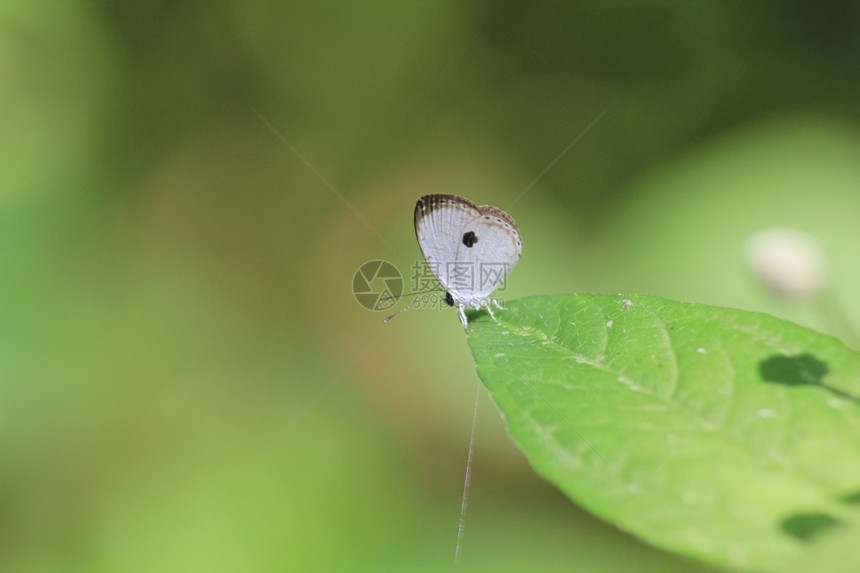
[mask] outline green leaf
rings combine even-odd
[[[508,302],[509,310],[496,312],[498,323],[481,313],[473,317],[467,333],[479,374],[505,419],[510,434],[538,472],[586,509],[659,547],[721,565],[759,570],[787,570],[828,546],[842,554],[826,558],[856,571],[860,566],[860,543],[838,542],[848,537],[860,538],[860,355],[837,340],[767,315],[641,296],[574,295],[531,298]]]

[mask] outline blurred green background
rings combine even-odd
[[[476,377],[461,325],[452,310],[405,313],[388,325],[352,298],[352,275],[365,260],[388,259],[407,275],[418,254],[411,223],[416,198],[444,191],[508,209],[521,228],[525,251],[503,297],[579,292],[635,292],[771,312],[819,329],[831,329],[812,309],[770,300],[745,273],[741,248],[749,233],[773,225],[794,227],[817,236],[831,256],[834,286],[849,319],[860,321],[860,143],[860,4],[851,1],[728,3],[384,2],[64,2],[4,0],[0,13],[0,570],[16,571],[432,571],[452,566]],[[487,396],[482,397],[462,571],[692,571],[696,565],[651,548],[583,513],[535,475],[507,438]],[[605,115],[547,171],[549,164],[605,110]]]

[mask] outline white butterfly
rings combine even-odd
[[[448,305],[457,307],[460,319],[465,329],[468,324],[464,308],[485,308],[495,321],[490,305],[504,309],[497,300],[487,298],[505,279],[519,260],[522,250],[522,240],[516,224],[512,217],[500,209],[486,205],[478,206],[466,198],[449,194],[435,194],[421,197],[416,204],[414,219],[416,236],[423,255],[434,276],[446,291],[445,299]]]

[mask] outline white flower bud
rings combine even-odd
[[[797,230],[773,228],[761,231],[753,235],[745,245],[747,263],[753,274],[770,292],[781,298],[798,300],[814,298],[824,293],[827,288],[827,263],[824,251],[812,236]]]

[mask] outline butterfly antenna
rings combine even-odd
[[[401,309],[393,314],[385,318],[383,322],[387,323],[391,320],[396,316],[406,311],[414,308],[414,307],[410,305]]]
[[[447,301],[450,296],[448,293],[439,289],[429,289],[431,290],[420,291],[409,293],[410,296],[414,296],[416,297],[410,305],[404,308],[385,318],[383,322],[387,323],[396,316],[407,310],[421,307],[426,309],[429,302],[427,297],[423,297],[422,300],[417,299],[417,295],[425,295],[430,293],[445,292],[446,297],[445,301],[449,306],[453,306],[453,304]],[[423,300],[423,307],[421,304]]]

